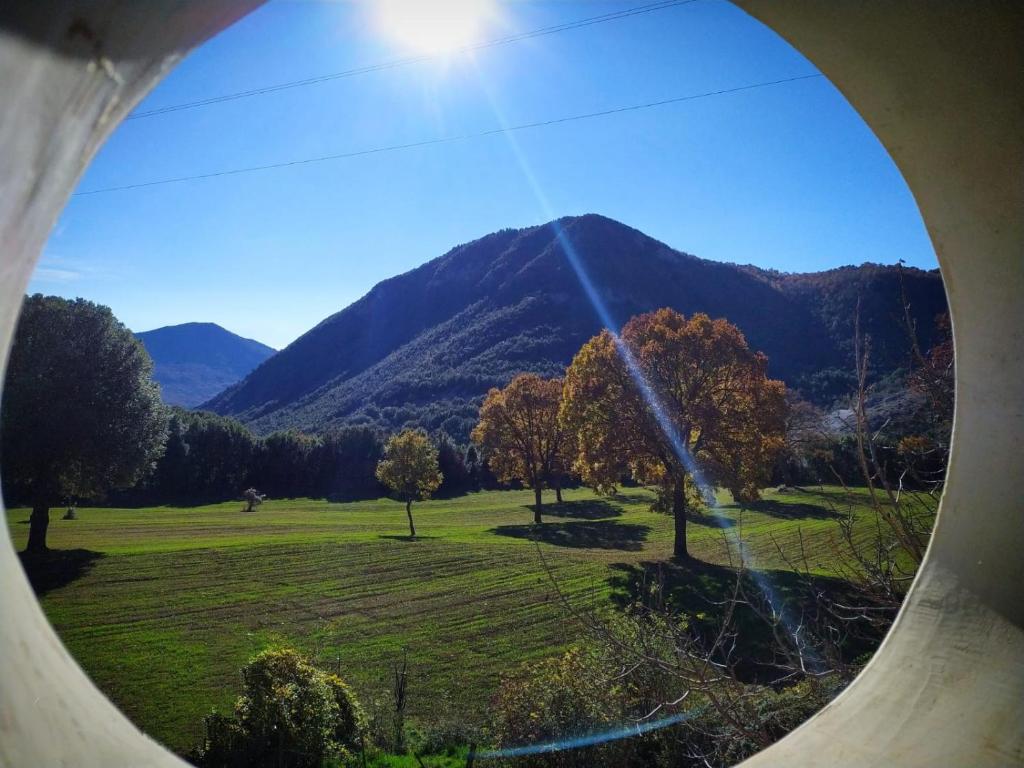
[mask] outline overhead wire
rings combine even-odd
[[[380,71],[393,69],[452,55],[472,52],[608,22],[696,2],[698,0],[660,0],[656,2],[515,34],[462,46],[445,53],[430,53],[337,72],[200,99],[130,113],[125,120],[135,120],[242,99],[270,94],[282,91]]]
[[[77,192],[73,196],[84,196],[199,180],[352,158],[474,139],[636,111],[713,97],[748,91],[802,81],[823,78],[823,74],[815,73],[680,96],[661,100],[542,120],[486,130],[480,132],[438,137],[418,141],[280,162],[257,165],[101,188]]]

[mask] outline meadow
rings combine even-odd
[[[44,610],[68,648],[94,680],[144,731],[181,752],[199,740],[203,715],[215,708],[227,713],[240,689],[239,669],[253,653],[275,643],[295,645],[350,681],[365,701],[387,694],[394,663],[407,654],[410,669],[409,716],[422,722],[443,716],[479,717],[503,674],[528,661],[558,653],[582,633],[558,593],[581,610],[607,610],[627,597],[639,574],[668,562],[672,551],[672,519],[649,510],[651,492],[629,487],[613,498],[598,497],[585,489],[567,490],[564,504],[547,506],[541,533],[532,533],[531,491],[489,491],[414,504],[418,540],[408,541],[404,505],[387,499],[346,503],[304,499],[268,501],[249,514],[239,501],[205,506],[131,509],[79,508],[77,520],[62,520],[55,509],[49,533],[50,566],[31,574]],[[767,491],[761,503],[742,509],[724,493],[716,508],[690,519],[688,534],[692,557],[724,571],[738,562],[737,541],[741,540],[748,564],[779,584],[792,576],[791,561],[819,574],[831,573],[837,514],[848,510],[846,490],[829,487],[787,492]],[[16,548],[25,547],[29,509],[8,510],[8,525]]]

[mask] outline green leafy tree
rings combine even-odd
[[[240,490],[246,488],[257,444],[256,439],[246,427],[236,420],[208,413],[191,414],[186,435],[189,463],[189,483],[185,490],[195,499],[235,499]]]
[[[174,406],[171,412],[166,448],[152,476],[129,495],[133,500],[148,503],[189,503],[219,501],[237,498],[241,490],[248,485],[258,441],[246,427],[236,420],[206,412],[195,412]]]
[[[416,538],[416,533],[411,509],[414,499],[428,499],[441,485],[443,476],[439,469],[438,452],[424,432],[417,430],[405,430],[387,440],[384,457],[377,466],[376,477],[405,503],[411,538]]]
[[[383,456],[383,441],[376,430],[365,426],[354,426],[330,430],[321,435],[319,470],[320,474],[317,480],[317,492],[325,497],[342,499],[377,498],[381,495],[380,485],[375,476],[376,465]]]
[[[475,445],[471,444],[466,448],[464,460],[464,465],[466,469],[469,487],[472,490],[479,490],[481,485],[481,466],[482,462],[480,458],[479,453]]]
[[[32,505],[27,551],[45,551],[50,508],[68,497],[99,497],[112,489],[130,487],[149,472],[165,448],[168,415],[152,377],[152,362],[139,340],[104,307],[81,299],[72,301],[38,294],[25,299],[9,363],[2,405],[3,478],[23,489]]]
[[[319,438],[292,430],[271,433],[258,444],[252,480],[272,498],[293,498],[313,495],[320,470],[318,462],[322,455]]]
[[[468,471],[465,463],[464,452],[447,433],[441,432],[435,436],[435,443],[438,450],[439,467],[444,479],[442,484],[438,491],[439,495],[445,497],[455,496],[467,490],[470,480]]]

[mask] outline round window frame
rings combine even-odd
[[[1024,476],[1024,310],[1024,46],[1024,5],[993,0],[968,3],[882,0],[825,4],[814,0],[737,0],[736,4],[789,41],[840,89],[887,149],[914,195],[937,253],[949,300],[957,362],[954,434],[946,488],[928,553],[894,626],[874,658],[842,695],[782,740],[744,765],[1003,765],[1024,762],[1024,604],[1018,588],[1024,581],[1024,523],[1017,481]],[[260,4],[259,0],[173,0],[69,2],[10,2],[0,12],[0,88],[7,106],[0,128],[0,349],[6,362],[21,299],[46,238],[95,151],[132,107],[191,49]],[[140,732],[97,689],[61,645],[29,588],[8,535],[0,540],[0,765],[185,765],[182,761]]]

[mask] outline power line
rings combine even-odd
[[[351,158],[486,137],[501,134],[635,111],[706,98],[824,77],[822,74],[810,74],[768,81],[639,104],[521,124],[474,133],[450,136],[316,157],[171,178],[78,192],[74,196],[82,196],[233,175]]]
[[[691,3],[698,0],[661,0],[653,3],[511,35],[460,47],[447,54],[426,54],[298,80],[181,103],[129,114],[125,119],[134,120],[246,98],[264,95],[294,88],[303,87],[364,74],[398,68],[439,58],[446,55],[467,53],[616,20]]]

